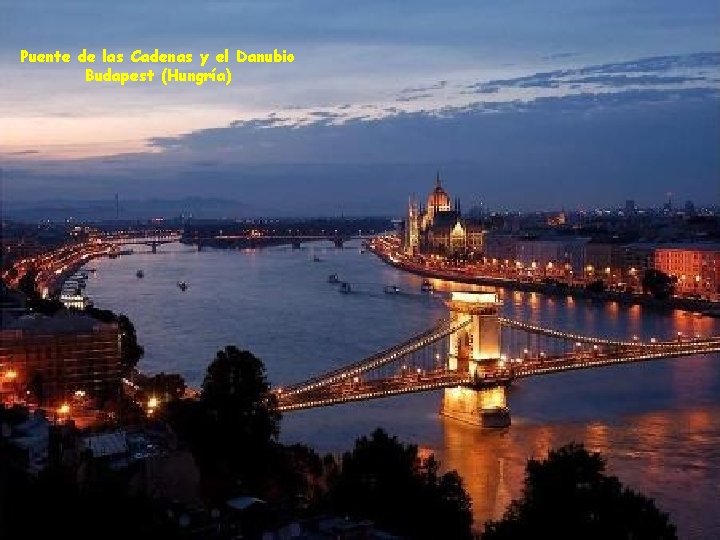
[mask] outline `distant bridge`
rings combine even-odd
[[[568,371],[720,352],[720,337],[687,337],[680,335],[675,340],[642,342],[637,339],[614,339],[579,335],[503,318],[498,315],[498,302],[495,293],[453,293],[449,302],[450,317],[442,319],[430,329],[370,357],[296,384],[275,390],[281,410],[286,412],[446,388],[441,413],[462,421],[486,427],[509,426],[510,416],[506,400],[505,389],[513,380]]]
[[[232,234],[220,234],[212,236],[203,237],[185,236],[184,241],[197,245],[199,250],[208,245],[234,245],[252,247],[260,247],[272,244],[290,244],[294,248],[300,248],[302,243],[313,241],[331,241],[338,248],[342,248],[345,242],[355,239],[366,239],[370,236],[335,233],[321,234]]]
[[[106,243],[118,245],[142,244],[151,247],[152,252],[156,254],[158,246],[164,244],[177,242],[182,239],[182,234],[178,231],[130,231],[126,232],[111,233],[104,235],[100,238]]]

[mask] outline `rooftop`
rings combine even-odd
[[[82,332],[91,333],[99,327],[108,325],[84,314],[68,312],[62,311],[52,316],[48,316],[39,314],[26,314],[13,317],[11,316],[3,317],[2,326],[2,330],[20,330],[26,333],[39,334],[53,334]]]

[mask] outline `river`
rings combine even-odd
[[[501,515],[511,499],[520,495],[526,459],[545,455],[548,449],[575,440],[607,457],[610,471],[630,486],[654,498],[677,524],[681,538],[720,538],[720,513],[716,512],[720,494],[720,356],[708,355],[574,372],[524,380],[514,386],[508,397],[514,425],[508,430],[484,431],[437,416],[441,393],[435,392],[287,414],[282,423],[282,441],[307,443],[322,452],[340,452],[351,447],[353,440],[380,425],[403,440],[435,452],[446,469],[458,469],[472,498],[476,526]],[[271,382],[284,385],[367,356],[429,327],[447,311],[439,298],[418,293],[421,279],[389,267],[353,242],[338,250],[327,243],[306,244],[298,251],[286,246],[261,250],[209,250],[198,252],[179,244],[161,245],[157,254],[141,251],[114,259],[98,259],[87,265],[98,269],[88,280],[87,293],[98,307],[125,313],[132,319],[146,353],[139,367],[148,372],[180,372],[193,387],[200,384],[207,365],[219,348],[231,344],[251,351],[265,362]],[[686,335],[720,334],[720,321],[676,311],[664,312],[579,300],[544,297],[538,294],[500,291],[503,315],[581,334],[618,337],[671,338],[681,331]],[[333,272],[353,285],[354,294],[342,295],[326,279]],[[404,291],[402,295],[385,295],[382,288],[395,283]],[[189,288],[183,293],[176,284],[186,281]],[[437,283],[438,288],[450,290],[453,284]],[[137,269],[143,269],[145,278],[136,278]]]

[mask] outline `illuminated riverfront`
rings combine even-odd
[[[297,251],[288,246],[263,250],[197,251],[191,247],[172,243],[153,255],[149,249],[131,256],[96,261],[97,272],[89,277],[87,291],[96,304],[126,312],[135,322],[147,354],[139,366],[145,371],[181,371],[191,385],[199,386],[206,363],[220,343],[241,343],[265,359],[272,382],[281,387],[345,366],[427,330],[447,314],[444,292],[479,288],[433,281],[437,294],[420,293],[422,279],[391,268],[369,253],[361,253],[358,240],[338,251],[330,242],[311,244]],[[508,392],[513,424],[509,431],[489,432],[438,416],[443,390],[291,413],[282,421],[285,441],[303,441],[328,452],[344,449],[356,437],[380,425],[406,439],[436,450],[446,468],[458,468],[467,480],[477,522],[500,514],[510,496],[517,496],[525,459],[568,441],[583,438],[609,456],[614,473],[631,478],[678,518],[681,530],[720,530],[710,513],[701,527],[692,511],[715,496],[720,464],[707,449],[720,444],[719,404],[720,375],[716,355],[700,355],[669,360],[566,373],[521,381]],[[680,311],[654,312],[640,306],[631,307],[499,290],[502,318],[582,336],[601,336],[620,341],[677,340],[679,331],[685,339],[719,334],[718,321]],[[531,332],[528,337],[509,341],[520,356],[543,338]],[[342,295],[326,279],[331,272],[353,284],[354,294]],[[679,500],[670,478],[695,485],[691,498]],[[383,294],[383,286],[396,283],[402,291],[399,295]],[[186,293],[179,294],[175,282],[184,280],[191,284]],[[683,458],[695,464],[689,469],[676,468]],[[134,275],[137,267],[145,268],[145,278],[139,281]],[[591,354],[592,344],[583,344],[583,350]],[[432,361],[432,349],[425,360]]]
[[[333,3],[197,1],[74,2],[3,1],[3,139],[0,152],[0,538],[83,538],[237,540],[435,540],[598,539],[707,540],[720,538],[720,214],[718,136],[720,64],[718,2],[671,3],[566,2],[387,2]]]

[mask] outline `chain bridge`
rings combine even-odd
[[[275,390],[280,409],[285,412],[393,396],[402,394],[444,389],[440,414],[483,427],[507,427],[510,423],[510,412],[506,398],[506,389],[515,380],[573,370],[598,368],[606,366],[720,352],[720,336],[708,337],[678,335],[676,339],[665,341],[642,341],[635,337],[618,340],[574,334],[500,317],[497,293],[485,292],[453,292],[447,302],[450,314],[429,329],[370,357],[298,383]]]

